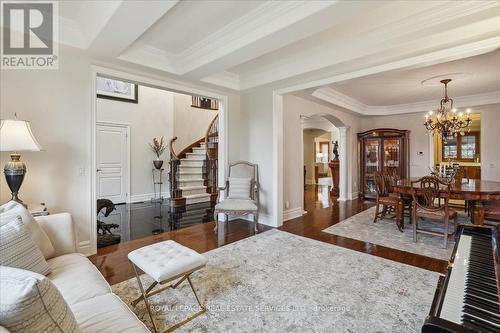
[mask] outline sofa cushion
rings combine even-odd
[[[0,291],[1,295],[0,304],[0,323],[13,333],[38,333],[42,332],[49,333],[75,333],[78,329],[75,318],[71,310],[55,286],[45,276],[25,270],[7,267],[4,266],[0,268]]]
[[[14,201],[10,201],[0,207],[0,226],[1,226],[9,222],[12,218],[20,216],[30,236],[34,242],[40,249],[42,253],[46,259],[50,258],[55,254],[55,250],[48,236],[44,231],[34,219],[27,209],[21,204]]]
[[[75,315],[81,333],[113,333],[117,332],[124,333],[141,333],[150,332],[147,328],[133,313],[126,304],[124,304],[115,294],[111,294],[102,295],[74,305],[72,309]]]
[[[95,266],[82,254],[72,253],[53,258],[48,260],[51,271],[48,277],[59,290],[65,299],[71,307],[75,304],[97,296],[104,295],[111,292],[111,288]]]
[[[49,273],[50,269],[42,253],[30,237],[21,219],[18,215],[17,217],[12,217],[10,222],[0,227],[0,265],[28,270],[45,275]]]

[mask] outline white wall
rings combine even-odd
[[[191,107],[191,96],[182,94],[174,94],[174,135],[178,137],[174,145],[174,148],[177,153],[193,143],[204,137],[208,126],[217,114],[217,111],[208,110]]]
[[[163,137],[166,145],[174,135],[174,93],[163,90],[139,85],[138,90],[138,104],[99,98],[97,100],[97,121],[123,123],[130,125],[130,160],[131,202],[140,201],[153,196],[152,177],[152,161],[156,158],[149,145],[154,137]],[[164,161],[164,168],[168,171],[169,152],[167,148],[161,157]],[[168,192],[168,183],[163,187],[162,192]],[[168,175],[164,174],[165,180]]]
[[[41,152],[26,152],[21,155],[27,166],[27,174],[20,192],[21,198],[26,202],[45,202],[52,213],[70,211],[77,225],[80,241],[89,241],[90,201],[90,178],[89,174],[90,156],[90,59],[82,52],[72,48],[60,47],[59,70],[0,70],[0,108],[1,118],[12,118],[16,112],[19,118],[31,121],[34,134],[45,150]],[[1,179],[1,201],[5,202],[11,197],[3,175]],[[7,153],[1,153],[1,161],[2,167],[9,158]],[[86,170],[84,175],[79,174],[79,168]]]
[[[496,104],[494,105],[489,105],[482,108],[481,109],[481,176],[483,180],[500,181],[500,131],[499,127],[500,121],[500,104]]]
[[[22,158],[27,164],[28,172],[20,193],[21,197],[28,202],[45,202],[52,213],[66,211],[71,213],[77,225],[79,239],[82,243],[82,251],[88,251],[89,234],[91,217],[96,212],[91,212],[90,191],[91,148],[90,143],[91,85],[90,80],[91,64],[97,64],[126,72],[196,89],[202,89],[229,96],[226,115],[229,129],[228,158],[231,162],[240,159],[240,133],[238,129],[240,124],[240,100],[238,95],[168,78],[160,73],[133,66],[121,67],[120,62],[110,63],[95,60],[82,50],[60,45],[59,50],[60,65],[58,70],[1,70],[0,79],[0,118],[12,118],[16,111],[20,119],[31,120],[35,135],[46,151],[38,153],[23,153]],[[0,182],[0,200],[4,202],[10,199],[10,193],[3,176]],[[9,158],[8,153],[0,153],[0,160],[3,166]],[[80,174],[79,169],[83,169],[85,174]]]
[[[393,128],[410,130],[410,176],[417,177],[426,175],[430,172],[428,168],[430,155],[434,153],[429,150],[429,140],[427,132],[423,124],[424,113],[417,113],[413,114],[409,114],[389,116],[368,117],[362,118],[362,125],[363,131],[376,128]],[[496,148],[500,140],[500,132],[497,125],[500,124],[500,104],[495,104],[472,109],[480,110],[481,116],[481,165],[482,179],[496,181],[500,181],[500,149]],[[420,151],[424,153],[421,157],[417,153]]]

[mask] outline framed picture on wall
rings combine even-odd
[[[120,101],[132,103],[138,103],[138,85],[133,83],[114,79],[103,77],[98,76],[96,82],[96,92],[98,98],[102,98]]]

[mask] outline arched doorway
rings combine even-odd
[[[348,158],[347,153],[348,149],[348,134],[349,128],[338,118],[331,114],[317,113],[318,114],[301,115],[301,135],[304,135],[304,130],[312,130],[316,129],[325,133],[330,133],[329,148],[328,146],[329,152],[327,159],[331,160],[333,156],[333,145],[336,140],[338,143],[338,149],[340,165],[339,190],[339,194],[337,200],[342,201],[348,200],[348,185],[349,181],[348,176]],[[311,176],[312,169],[310,164],[308,169],[306,165],[306,176],[309,168],[309,176]],[[308,182],[304,179],[303,179],[304,183]]]

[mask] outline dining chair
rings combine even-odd
[[[404,225],[400,225],[396,219],[398,211],[402,209],[402,202],[399,196],[393,196],[389,194],[388,187],[389,187],[383,174],[377,171],[374,174],[376,193],[376,210],[374,220],[373,222],[376,223],[378,219],[387,218],[394,219],[400,232],[403,232]]]
[[[417,243],[417,234],[419,233],[443,236],[443,248],[447,248],[448,241],[448,237],[454,234],[456,229],[458,216],[457,212],[449,207],[449,202],[451,191],[451,184],[440,179],[434,176],[426,176],[411,182],[413,203],[412,211],[413,215],[413,240]],[[443,232],[423,228],[419,228],[419,219],[421,218],[444,222]],[[452,233],[449,233],[449,221],[454,220],[454,228]],[[440,197],[444,200],[444,204],[435,204]]]
[[[395,168],[392,172],[386,171],[382,173],[384,179],[385,185],[390,196],[396,197],[401,199],[403,214],[403,218],[408,216],[410,224],[412,223],[412,199],[411,195],[407,194],[402,194],[394,192],[394,188],[398,181],[401,179]]]

